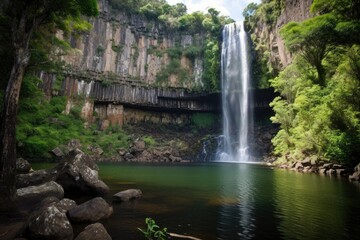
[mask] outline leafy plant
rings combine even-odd
[[[146,217],[145,222],[147,226],[147,229],[145,230],[138,228],[139,232],[140,230],[148,240],[162,240],[167,239],[168,233],[166,228],[161,229],[157,224],[156,226],[155,220],[154,220],[151,218],[147,218]]]

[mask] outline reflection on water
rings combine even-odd
[[[263,166],[242,164],[218,164],[154,166],[102,164],[100,168],[100,174],[103,179],[111,188],[111,194],[129,188],[140,188],[143,192],[143,198],[133,202],[118,204],[113,204],[114,212],[112,218],[102,221],[114,240],[119,239],[135,240],[144,238],[136,227],[145,227],[144,221],[145,217],[153,217],[161,227],[168,227],[169,231],[181,234],[188,234],[205,240],[220,239],[226,240],[245,239],[360,239],[360,186],[343,180],[308,174],[301,174],[279,170],[272,170]],[[84,226],[80,226],[75,232],[82,230]],[[111,195],[105,199],[111,202]]]
[[[231,237],[238,236],[242,239],[252,239],[254,236],[254,228],[255,228],[253,215],[254,199],[254,193],[252,183],[252,177],[247,170],[249,165],[241,164],[233,165],[234,171],[230,176],[226,168],[222,169],[223,172],[220,174],[224,177],[219,178],[219,184],[221,187],[219,190],[219,195],[225,199],[231,196],[237,200],[237,203],[230,204],[225,201],[222,202],[219,211],[219,217],[217,230],[218,230],[219,239],[231,239]]]

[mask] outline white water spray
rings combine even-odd
[[[248,137],[251,124],[249,124],[250,120],[249,102],[250,98],[249,93],[249,75],[248,56],[247,37],[244,28],[243,22],[236,22],[225,26],[223,32],[223,39],[221,61],[222,98],[223,120],[223,144],[220,155],[220,161],[242,162],[246,162],[250,161],[249,152]]]

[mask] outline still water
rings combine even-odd
[[[144,239],[136,227],[146,228],[144,221],[147,216],[155,219],[157,224],[163,227],[167,227],[170,232],[190,235],[203,239],[305,239],[360,239],[360,185],[345,180],[308,174],[301,174],[283,170],[274,170],[264,166],[244,164],[219,164],[165,165],[130,165],[100,164],[100,174],[102,178],[109,186],[112,194],[106,199],[110,201],[113,193],[130,188],[140,188],[143,192],[143,198],[129,203],[113,204],[114,212],[112,217],[102,222],[113,239]]]

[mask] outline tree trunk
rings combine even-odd
[[[21,86],[25,71],[29,61],[29,56],[28,43],[25,43],[25,46],[15,49],[15,60],[12,69],[9,81],[7,85],[3,106],[0,122],[0,189],[0,211],[10,211],[15,205],[16,190],[15,185],[16,163],[16,126],[18,102]]]
[[[318,74],[318,84],[323,87],[326,85],[326,72],[321,62],[316,65],[316,69]]]

